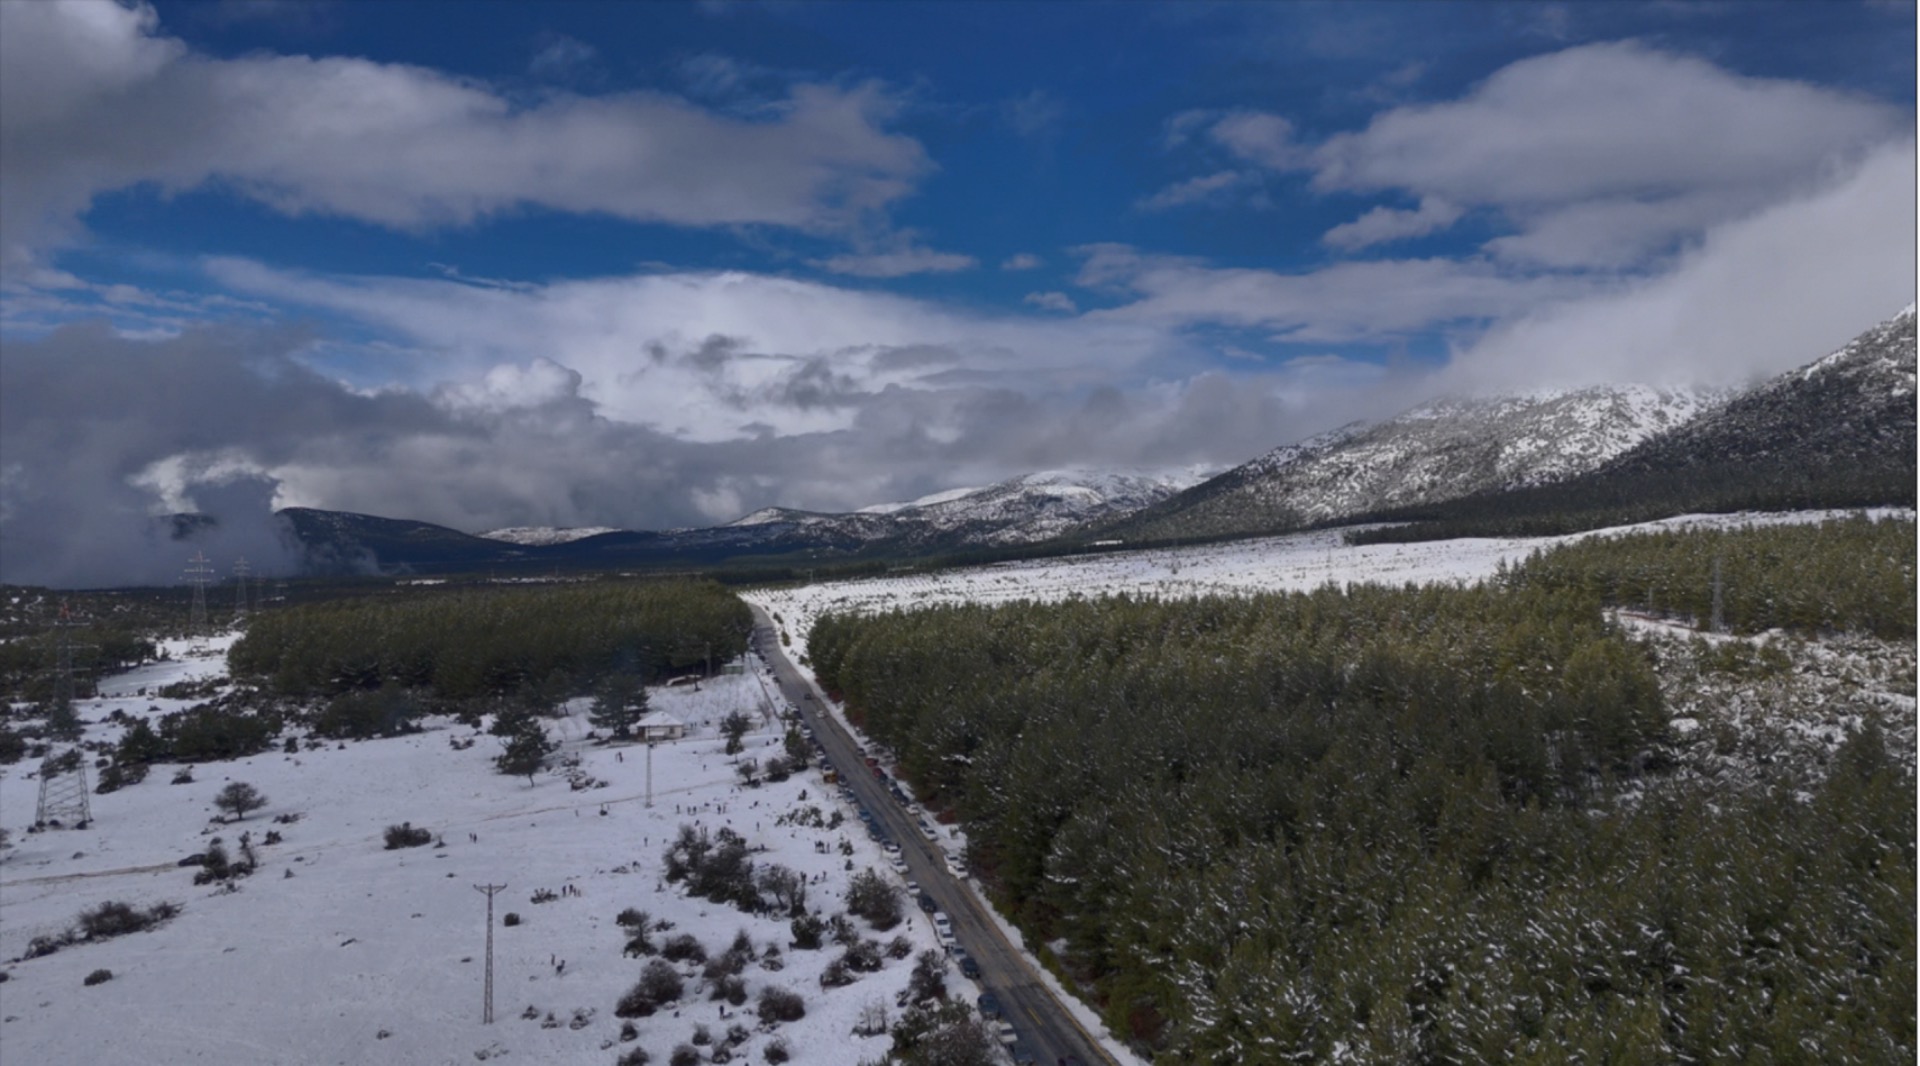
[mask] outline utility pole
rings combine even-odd
[[[483,893],[487,899],[483,1024],[491,1024],[493,1020],[494,966],[493,943],[494,934],[493,905],[493,896],[506,888],[506,884],[494,885],[489,884],[484,886],[476,885],[475,890]]]
[[[246,618],[249,612],[247,581],[250,571],[249,563],[244,557],[240,557],[233,568],[236,580],[235,621],[238,622]]]
[[[193,643],[193,650],[204,650],[209,628],[206,598],[206,586],[211,580],[214,571],[205,558],[203,552],[196,551],[185,571],[186,579],[194,588],[189,621],[189,635]]]
[[[645,808],[653,808],[653,753],[655,742],[649,737],[646,746],[646,785]]]

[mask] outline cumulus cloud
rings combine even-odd
[[[327,213],[407,229],[460,224],[527,206],[697,227],[759,223],[815,232],[845,231],[910,191],[929,163],[916,140],[884,130],[898,104],[878,85],[794,85],[784,99],[753,118],[719,114],[662,93],[633,92],[590,97],[555,92],[522,104],[481,85],[416,67],[348,58],[254,55],[229,60],[200,55],[161,33],[151,7],[122,7],[109,0],[0,5],[0,153],[6,168],[0,203],[8,263],[18,269],[37,249],[73,234],[77,221],[101,193],[147,181],[174,192],[216,182],[288,214]]]
[[[1457,100],[1399,107],[1378,114],[1361,130],[1336,135],[1312,151],[1313,183],[1321,191],[1402,191],[1424,198],[1417,216],[1371,214],[1328,234],[1330,244],[1418,221],[1435,229],[1452,223],[1426,204],[1497,208],[1518,231],[1487,246],[1504,260],[1555,267],[1630,267],[1669,250],[1675,241],[1762,209],[1903,133],[1912,119],[1887,105],[1806,83],[1739,75],[1697,58],[1667,53],[1633,41],[1581,46],[1514,62]]]
[[[1021,271],[1035,269],[1042,265],[1042,260],[1036,255],[1022,252],[1009,257],[1002,262],[1000,268],[1004,271]]]

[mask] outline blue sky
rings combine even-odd
[[[92,548],[56,549],[19,515],[98,516],[105,526],[154,510],[302,504],[419,518],[475,530],[510,524],[669,526],[719,523],[768,503],[841,510],[1063,465],[1160,469],[1229,465],[1352,418],[1383,416],[1433,394],[1633,381],[1733,384],[1810,360],[1913,299],[1915,16],[1912,3],[623,3],[0,0],[0,325],[10,403],[0,513],[16,557],[33,543],[55,556],[32,572],[59,575],[96,565]],[[108,367],[130,387],[95,391],[67,381]]]

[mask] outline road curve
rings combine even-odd
[[[1040,1065],[1053,1066],[1074,1055],[1089,1066],[1114,1062],[1037,975],[1027,957],[1014,947],[986,912],[985,905],[948,870],[943,854],[918,830],[908,814],[864,762],[860,747],[826,709],[826,696],[792,665],[778,640],[778,631],[762,608],[751,605],[756,622],[753,645],[772,669],[781,695],[799,710],[842,778],[891,839],[900,845],[910,875],[950,918],[957,942],[979,963],[981,975],[975,983],[998,999],[1022,1046]],[[932,921],[909,898],[907,912],[915,921]]]

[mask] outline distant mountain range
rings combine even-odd
[[[948,553],[1034,544],[1150,506],[1203,479],[1200,470],[1157,475],[1079,470],[1061,470],[1027,475],[979,488],[951,490],[908,502],[878,505],[843,515],[768,507],[723,526],[658,532],[594,528],[513,527],[475,536],[427,523],[300,508],[280,512],[291,522],[315,572],[464,572],[489,569],[528,570],[603,567],[699,567],[748,558],[799,563]]]
[[[1915,315],[1911,307],[1825,358],[1744,391],[1697,391],[1627,386],[1436,400],[1376,424],[1355,424],[1272,452],[1209,479],[1197,471],[1164,476],[1079,470],[1052,471],[842,514],[769,507],[718,527],[664,532],[516,527],[477,536],[426,523],[299,508],[284,510],[316,573],[706,567],[732,561],[793,565],[1061,547],[1115,539],[1131,544],[1253,535],[1352,521],[1388,521],[1412,525],[1368,534],[1380,538],[1566,531],[1689,511],[1913,503],[1915,472]]]

